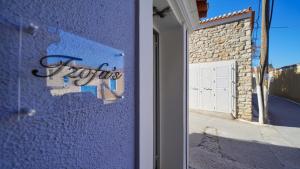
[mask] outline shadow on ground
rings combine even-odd
[[[262,143],[254,141],[245,141],[226,138],[208,134],[205,133],[201,134],[197,133],[193,133],[189,135],[190,142],[189,143],[190,150],[189,154],[190,160],[189,165],[189,169],[300,169],[300,149],[296,148],[280,146]]]

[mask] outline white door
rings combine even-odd
[[[222,61],[218,62],[202,63],[195,64],[191,64],[190,67],[190,108],[195,109],[205,110],[217,112],[232,113],[235,117],[235,109],[236,103],[235,98],[235,75],[236,77],[235,68],[235,61]]]

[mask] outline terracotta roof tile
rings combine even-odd
[[[220,20],[226,19],[231,17],[241,15],[247,13],[253,12],[251,8],[249,6],[249,8],[237,11],[227,13],[227,14],[220,15],[212,18],[205,19],[201,21],[200,20],[200,24],[204,24],[208,22]]]
[[[250,18],[251,20],[251,25],[253,30],[253,25],[255,12],[249,7],[249,8],[237,11],[235,11],[224,14],[211,18],[204,19],[200,21],[200,25],[199,29],[207,28],[210,27],[218,25],[232,22],[247,18]]]

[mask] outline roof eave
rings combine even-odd
[[[198,1],[200,0],[190,0],[189,1],[183,0],[185,1],[179,0],[167,0],[175,15],[177,19],[181,24],[185,24],[186,25],[188,30],[191,31],[199,28],[200,25],[199,20],[199,9],[202,14],[203,12],[203,6],[201,9],[198,5]],[[206,0],[201,0],[202,1],[206,3],[207,6]],[[205,4],[203,3],[200,4],[199,2],[201,8],[201,5]]]
[[[207,17],[208,7],[208,5],[207,0],[196,0],[197,6],[198,11],[199,19]]]

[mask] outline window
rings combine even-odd
[[[63,77],[64,85],[65,86],[67,86],[69,82],[69,78],[65,76]]]
[[[81,88],[81,92],[89,92],[96,96],[97,98],[97,86],[91,86],[88,85],[84,86],[79,87]]]
[[[117,81],[113,79],[110,79],[110,90],[112,91],[116,91],[117,87]]]

